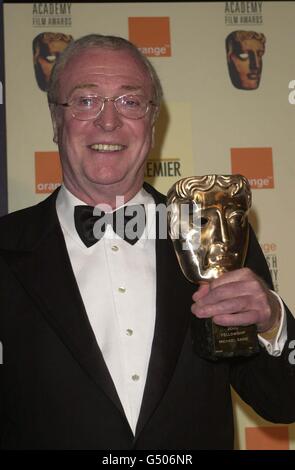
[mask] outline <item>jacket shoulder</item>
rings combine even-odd
[[[47,222],[52,218],[53,209],[55,208],[55,203],[57,192],[55,192],[43,201],[33,206],[18,210],[4,216],[0,217],[0,249],[7,249],[9,250],[17,248],[19,246],[24,246],[23,242],[28,239],[28,235],[32,236],[30,240],[33,240],[35,233],[40,232],[39,228],[47,226]]]
[[[27,225],[29,218],[30,220],[36,211],[37,206],[32,206],[19,210],[15,211],[4,216],[0,217],[0,242],[6,239],[11,237],[17,233],[20,233],[24,225]]]

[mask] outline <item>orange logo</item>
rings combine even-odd
[[[171,57],[170,28],[169,17],[129,17],[128,21],[129,27],[129,40],[137,46],[142,53],[149,57]]]
[[[35,193],[51,193],[61,184],[62,180],[62,174],[59,156],[59,152],[51,151],[49,152],[35,152]]]
[[[260,147],[256,148],[231,148],[231,157],[232,173],[234,174],[239,173],[245,176],[248,180],[252,189],[267,189],[274,188],[273,166],[272,155],[272,148],[268,147]]]
[[[245,429],[246,445],[247,450],[289,450],[289,439],[288,426],[263,426],[261,427],[248,427]]]

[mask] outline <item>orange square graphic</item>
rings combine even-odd
[[[256,148],[231,148],[231,159],[232,173],[235,174],[239,173],[245,176],[249,181],[252,189],[269,189],[274,188],[273,161],[272,156],[272,147],[260,147]]]
[[[171,57],[170,24],[170,17],[129,17],[128,21],[129,29],[129,40],[135,44],[140,50],[144,54],[148,57]]]
[[[62,174],[59,153],[55,151],[45,152],[46,151],[35,152],[35,193],[51,193],[61,184],[62,180]]]
[[[245,428],[246,448],[248,450],[289,450],[289,437],[288,426],[265,426],[261,427],[249,427]]]

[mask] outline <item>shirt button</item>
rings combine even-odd
[[[132,329],[128,329],[127,328],[126,333],[128,336],[132,336],[133,334],[133,330]]]
[[[126,288],[122,287],[119,287],[118,290],[120,293],[125,293],[126,292]]]
[[[119,250],[118,246],[114,245],[111,247],[112,251],[117,252]]]
[[[132,380],[134,381],[138,381],[140,377],[136,374],[135,374],[133,375],[132,376]]]

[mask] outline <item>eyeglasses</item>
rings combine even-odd
[[[85,121],[97,118],[104,108],[105,102],[113,102],[117,112],[128,119],[141,119],[146,115],[150,108],[150,106],[157,106],[154,102],[141,95],[130,94],[117,97],[103,97],[96,95],[77,95],[72,97],[68,103],[52,103],[59,106],[70,107],[72,111],[72,117],[78,120]]]

